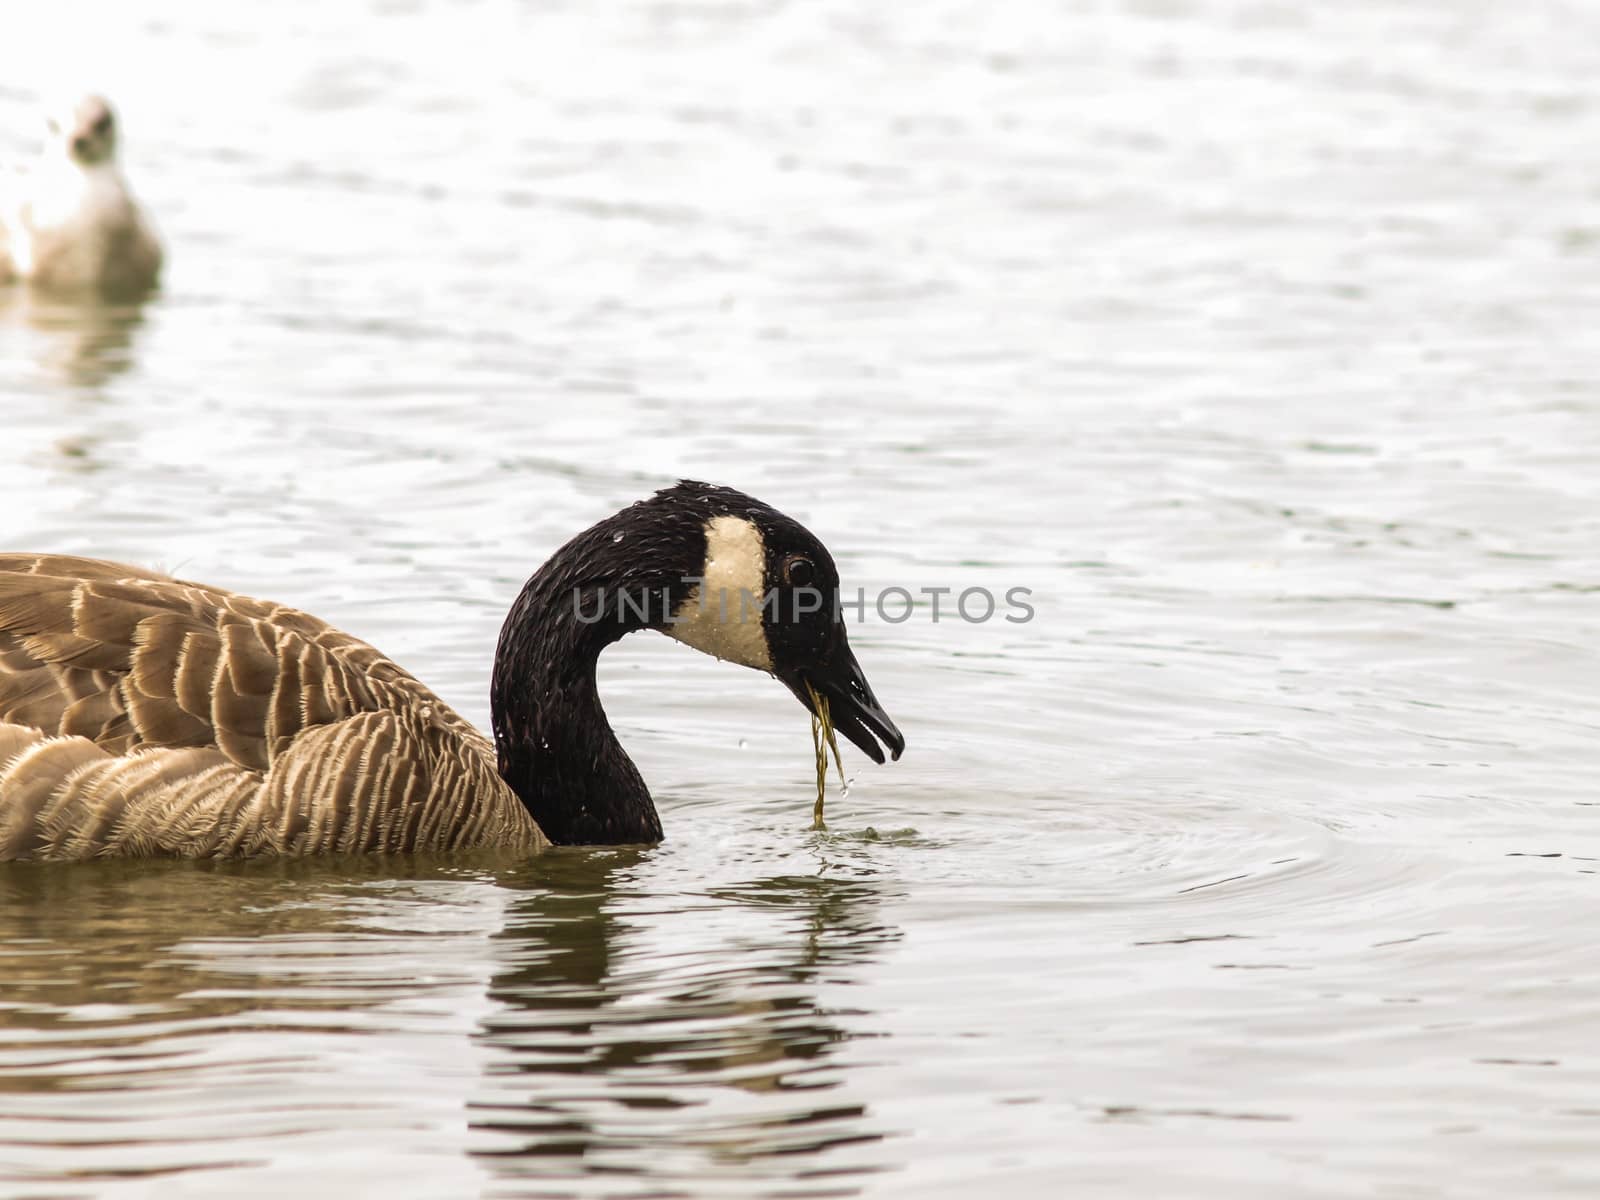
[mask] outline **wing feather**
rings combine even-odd
[[[540,847],[544,837],[495,771],[490,743],[419,683],[372,647],[298,610],[112,563],[58,556],[0,555],[0,858],[152,854],[189,856],[442,848],[471,844]]]
[[[151,645],[150,663],[144,664],[142,653],[134,660],[134,681],[147,694],[171,694],[183,710],[198,717],[210,710],[210,689],[217,676],[221,646],[217,639],[204,631],[186,631],[173,655],[169,645]],[[162,674],[171,669],[170,683]]]

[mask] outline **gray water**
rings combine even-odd
[[[91,310],[0,298],[0,546],[121,558],[299,605],[377,644],[481,724],[497,627],[521,580],[569,534],[680,475],[737,484],[807,522],[835,551],[848,587],[1032,588],[1032,622],[857,621],[856,650],[910,746],[891,768],[846,751],[853,784],[815,834],[806,719],[773,682],[643,634],[606,654],[601,690],[669,830],[661,847],[500,858],[5,867],[0,873],[0,1185],[11,1196],[1592,1196],[1600,1186],[1600,1003],[1595,766],[1600,694],[1600,7],[1576,2],[1141,0],[1136,3],[277,3],[49,7],[0,93],[3,148],[29,149],[35,103],[68,78],[105,89],[122,105],[129,171],[173,251],[165,291],[142,309]]]

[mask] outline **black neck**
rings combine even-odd
[[[697,521],[652,529],[653,538],[643,539],[637,521],[623,522],[628,510],[574,538],[527,581],[502,628],[493,673],[491,708],[499,771],[547,836],[556,844],[628,844],[660,841],[663,831],[648,789],[611,728],[599,700],[595,675],[599,652],[631,630],[661,626],[686,593],[681,563],[702,561],[704,540]]]

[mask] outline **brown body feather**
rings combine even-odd
[[[451,849],[492,845],[533,850],[549,844],[523,804],[500,777],[492,743],[425,687],[369,645],[297,610],[108,562],[56,556],[0,555],[0,859],[163,855],[193,857]]]

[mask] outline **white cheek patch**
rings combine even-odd
[[[665,631],[674,638],[719,659],[766,671],[773,669],[763,621],[762,603],[765,595],[766,555],[762,534],[752,522],[742,517],[718,516],[705,526],[707,550],[700,581],[675,612]]]

